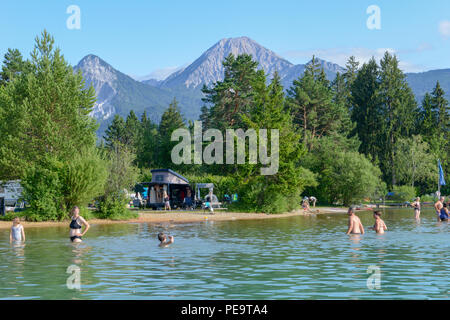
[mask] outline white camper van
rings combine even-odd
[[[23,188],[20,184],[20,180],[12,180],[10,181],[6,181],[4,182],[0,181],[0,215],[5,215],[6,212],[11,211],[15,211],[16,208],[23,208],[23,202],[19,201],[22,195]]]

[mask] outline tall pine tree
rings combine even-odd
[[[414,96],[406,81],[404,73],[400,70],[398,59],[387,51],[380,63],[380,81],[378,91],[378,95],[380,103],[380,111],[381,119],[384,119],[381,126],[382,132],[382,150],[381,165],[385,180],[390,186],[395,186],[397,182],[396,178],[395,147],[399,138],[404,137],[411,137],[414,127],[414,122],[418,114],[417,104]]]

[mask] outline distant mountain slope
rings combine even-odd
[[[279,71],[294,65],[280,57],[272,51],[263,47],[254,41],[247,37],[240,37],[238,38],[230,38],[222,39],[204,53],[190,65],[184,69],[170,76],[160,84],[162,87],[175,88],[183,87],[193,89],[200,87],[204,84],[209,85],[219,80],[223,80],[224,68],[222,62],[230,53],[237,55],[246,53],[252,55],[254,59],[258,62],[260,68],[264,70],[267,74],[271,75],[277,70]]]
[[[102,133],[110,122],[114,115],[118,114],[124,117],[128,114],[130,110],[134,110],[139,116],[145,110],[150,119],[155,122],[159,122],[161,116],[164,111],[169,105],[175,96],[179,102],[180,110],[188,117],[198,117],[199,111],[191,106],[201,103],[195,94],[189,93],[174,92],[170,89],[151,86],[145,84],[137,81],[115,69],[110,65],[95,55],[88,55],[81,60],[74,68],[75,71],[80,70],[86,82],[86,85],[92,85],[96,91],[97,101],[93,111],[91,115],[97,119],[100,123],[99,133]]]
[[[435,86],[438,80],[445,93],[446,98],[450,101],[450,69],[440,69],[438,70],[433,70],[425,72],[417,73],[407,73],[406,76],[407,81],[414,93],[420,105],[426,92],[431,93]]]
[[[280,71],[281,82],[286,90],[292,86],[294,80],[298,79],[303,74],[305,70],[307,65],[311,63],[310,60],[306,65],[302,64],[294,65],[289,68]],[[338,65],[321,59],[320,58],[316,58],[317,61],[324,70],[325,73],[328,80],[333,81],[337,73],[344,73],[345,69]]]
[[[247,37],[221,39],[191,64],[174,72],[163,80],[151,79],[139,82],[115,69],[110,65],[95,55],[89,55],[83,58],[74,69],[81,70],[87,85],[92,84],[97,93],[97,102],[91,115],[100,121],[99,135],[101,135],[112,119],[114,113],[125,117],[132,108],[139,116],[145,110],[150,118],[155,122],[159,122],[161,116],[175,96],[179,102],[180,109],[186,118],[192,120],[198,119],[202,103],[201,99],[203,95],[201,91],[203,84],[210,86],[217,81],[222,80],[224,70],[222,62],[230,53],[237,55],[245,53],[249,54],[259,63],[259,68],[263,69],[270,79],[275,71],[279,73],[283,86],[287,89],[291,87],[293,80],[301,76],[306,68],[305,64],[295,65],[284,59],[272,51],[260,45]],[[425,92],[431,92],[438,79],[447,96],[450,101],[450,68],[419,73],[406,73],[407,80],[420,104]],[[333,80],[338,72],[342,73],[346,70],[338,65],[324,60],[318,59],[325,72],[328,79]]]

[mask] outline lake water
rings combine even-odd
[[[412,209],[385,210],[383,217],[389,229],[384,235],[378,235],[367,228],[373,224],[372,214],[368,212],[357,213],[366,229],[366,235],[345,236],[348,216],[341,214],[245,221],[211,222],[169,225],[131,224],[96,225],[91,227],[83,243],[76,245],[69,243],[67,228],[26,228],[27,243],[21,246],[9,244],[9,231],[0,229],[0,299],[449,299],[450,281],[449,272],[450,224],[437,222],[433,210],[423,210],[420,223],[415,222]],[[175,235],[175,244],[165,248],[158,247],[156,235],[160,230]],[[80,290],[67,288],[66,281],[71,275],[66,269],[79,267]],[[369,270],[380,270],[380,288],[368,289],[368,278],[377,276]]]

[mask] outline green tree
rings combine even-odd
[[[365,198],[369,198],[375,194],[380,184],[381,173],[378,167],[374,166],[365,156],[356,152],[339,152],[334,155],[333,160],[330,164],[330,168],[329,175],[326,180],[328,184],[327,188],[329,192],[329,202],[335,203],[336,202],[341,203],[345,206],[348,206],[352,203],[361,200]]]
[[[107,156],[108,164],[108,174],[104,190],[104,195],[101,199],[99,208],[100,216],[104,218],[115,219],[119,219],[128,218],[134,215],[125,207],[128,201],[127,192],[131,191],[138,181],[139,175],[139,170],[133,164],[135,157],[132,149],[118,141],[112,143],[113,147],[109,149]]]
[[[24,61],[22,55],[18,49],[12,49],[8,48],[8,50],[4,57],[2,68],[0,75],[0,86],[6,85],[6,83],[10,81],[18,75],[27,71],[29,67],[28,61]]]
[[[344,137],[338,135],[334,136],[328,136],[321,138],[313,149],[303,157],[301,164],[316,174],[317,178],[317,185],[306,188],[305,193],[309,195],[314,195],[323,203],[335,204],[336,203],[347,205],[354,201],[360,200],[364,198],[370,198],[374,199],[382,190],[382,183],[380,177],[381,173],[378,167],[374,165],[363,155],[357,152],[357,148],[352,147]],[[356,181],[360,175],[361,180]]]
[[[383,121],[381,127],[381,133],[382,149],[380,157],[382,170],[386,181],[393,187],[397,182],[397,166],[395,162],[395,148],[399,138],[412,136],[413,131],[414,121],[417,117],[417,105],[412,91],[406,81],[405,76],[399,68],[397,58],[386,52],[383,58],[380,62],[380,76],[378,92],[378,96],[380,100],[380,114]]]
[[[136,115],[133,110],[131,110],[126,119],[124,128],[125,132],[126,140],[126,144],[127,144],[137,150],[139,143],[140,145],[142,134],[142,127],[141,123]]]
[[[398,176],[398,182],[402,184],[407,184],[415,187],[416,182],[421,182],[431,186],[436,183],[437,179],[436,162],[437,161],[436,156],[431,153],[430,152],[428,143],[424,142],[420,135],[415,135],[410,138],[399,138],[395,151],[396,163],[398,168],[397,172]]]
[[[216,82],[212,88],[203,87],[202,91],[206,97],[203,100],[209,108],[205,106],[202,110],[201,120],[207,120],[203,127],[206,129],[211,125],[212,127],[223,131],[224,129],[243,128],[243,124],[241,118],[241,114],[246,114],[254,102],[254,93],[255,81],[257,81],[257,62],[252,60],[251,55],[243,54],[236,57],[231,54],[223,61],[224,71],[224,80]]]
[[[36,44],[31,56],[30,71],[17,76],[5,86],[0,87],[0,113],[2,120],[0,124],[0,134],[2,141],[0,148],[0,174],[2,179],[19,179],[23,176],[25,168],[33,164],[43,161],[45,157],[51,156],[63,161],[70,160],[72,156],[84,147],[95,145],[95,133],[97,126],[95,120],[88,116],[94,106],[95,94],[92,87],[85,89],[84,81],[80,73],[74,73],[70,64],[66,62],[58,49],[54,49],[54,39],[45,30],[40,38],[36,38]]]
[[[343,76],[345,80],[348,89],[349,87],[349,90],[352,86],[357,77],[357,75],[359,71],[359,63],[354,56],[351,56],[348,60],[346,64],[346,70]],[[350,94],[350,92],[347,93]]]
[[[122,144],[127,144],[127,140],[125,128],[125,121],[120,115],[116,114],[113,119],[111,123],[105,131],[104,139],[108,148],[114,148],[114,144],[115,142],[119,142]]]
[[[318,139],[329,134],[335,133],[347,128],[344,123],[348,123],[348,112],[344,103],[336,103],[334,99],[334,94],[329,82],[325,78],[324,73],[314,56],[310,64],[308,64],[302,77],[294,81],[292,86],[288,91],[287,103],[295,123],[301,128],[303,137],[303,142],[309,151],[313,148]]]
[[[263,165],[260,163],[256,165],[239,165],[237,173],[245,182],[241,191],[241,198],[244,206],[253,211],[273,213],[294,210],[301,201],[300,195],[306,186],[315,184],[314,174],[300,165],[301,157],[307,152],[301,142],[301,137],[297,127],[293,123],[291,115],[285,111],[284,104],[285,98],[279,75],[275,73],[271,82],[267,87],[264,81],[260,81],[260,86],[255,88],[255,102],[248,115],[243,115],[242,119],[246,126],[255,130],[258,137],[261,129],[269,128],[278,131],[279,137],[278,151],[279,165],[277,173],[269,175],[261,175],[260,170]],[[271,141],[271,137],[268,133],[267,141]],[[271,150],[268,144],[266,149]]]
[[[357,136],[361,142],[359,149],[360,152],[368,156],[373,160],[377,159],[381,151],[380,138],[380,126],[383,122],[380,112],[380,100],[378,96],[379,84],[378,78],[379,76],[379,69],[376,62],[373,58],[367,63],[363,64],[352,84],[350,89],[351,95],[350,101],[352,113],[351,118],[356,125],[353,131],[353,135]]]
[[[95,148],[89,148],[91,149],[82,150],[74,156],[70,162],[65,162],[59,175],[59,178],[62,184],[61,187],[61,191],[63,199],[63,206],[68,210],[76,205],[87,205],[88,202],[97,197],[103,195],[107,174],[107,163],[101,156],[99,151]]]
[[[137,148],[137,163],[139,167],[144,168],[151,168],[156,166],[158,162],[158,157],[160,153],[159,146],[159,137],[158,126],[150,121],[147,117],[146,113],[144,112],[141,118],[141,124],[142,136],[140,140],[139,144]]]
[[[433,89],[431,102],[432,104],[432,108],[436,111],[437,115],[437,126],[440,131],[446,134],[445,138],[449,138],[448,134],[450,127],[450,109],[448,101],[444,98],[445,93],[441,86],[438,80],[434,89]]]
[[[181,113],[179,109],[177,100],[174,97],[174,99],[166,111],[162,115],[158,130],[159,132],[159,153],[158,157],[160,166],[169,168],[176,166],[171,159],[171,152],[173,148],[178,142],[171,141],[171,136],[174,130],[181,128],[186,128],[185,122]]]
[[[439,130],[438,125],[438,116],[433,107],[432,96],[427,92],[424,97],[422,101],[422,107],[419,113],[419,117],[417,119],[417,131],[416,133],[421,135],[427,139],[431,139],[437,135]]]
[[[70,64],[66,62],[58,49],[54,47],[54,39],[44,30],[40,38],[36,37],[36,43],[30,60],[25,62],[27,67],[15,73],[0,89],[0,134],[2,141],[0,148],[0,179],[20,179],[24,189],[24,197],[30,206],[29,213],[35,220],[62,219],[67,217],[68,206],[75,204],[79,205],[98,194],[99,184],[102,184],[101,174],[104,168],[97,154],[92,151],[95,147],[95,132],[98,126],[89,115],[95,103],[95,93],[92,87],[86,88],[81,73],[74,73]],[[82,174],[93,174],[89,177]]]

